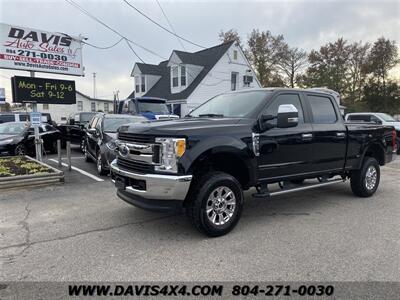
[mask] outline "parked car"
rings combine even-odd
[[[0,112],[0,124],[10,122],[21,122],[30,121],[30,117],[29,113],[25,112]],[[42,115],[42,122],[45,123],[51,124],[52,126],[56,125],[54,121],[52,119],[50,113],[41,113]]]
[[[118,128],[125,124],[147,121],[147,119],[141,116],[134,116],[113,114],[97,113],[92,119],[86,130],[84,148],[84,152],[86,161],[95,161],[97,165],[97,170],[100,175],[106,174],[109,170],[109,165],[111,161],[115,159],[115,152],[116,146],[115,141]]]
[[[81,113],[76,113],[69,116],[67,120],[66,124],[58,124],[57,129],[61,132],[62,138],[62,147],[65,148],[67,140],[73,144],[80,145],[82,153],[84,152],[85,130],[86,125],[89,123],[96,114],[95,112],[79,112]]]
[[[192,223],[197,229],[210,236],[219,236],[227,233],[234,228],[241,216],[244,198],[243,191],[255,186],[257,192],[252,196],[262,198],[342,182],[350,178],[352,192],[359,197],[371,197],[378,188],[380,177],[380,166],[395,160],[397,148],[395,141],[396,133],[394,127],[372,124],[344,123],[337,103],[329,93],[297,89],[270,88],[266,89],[253,89],[219,95],[204,103],[182,119],[151,122],[121,127],[118,133],[118,158],[111,163],[111,173],[117,189],[117,195],[126,202],[145,209],[167,211],[185,208]],[[282,189],[275,192],[271,189],[271,183],[281,183]],[[304,182],[305,179],[321,179]]]
[[[345,119],[349,122],[373,122],[371,123],[386,125],[395,127],[397,135],[396,142],[397,142],[398,154],[400,154],[400,121],[396,121],[393,117],[385,113],[384,113],[362,112],[364,113],[350,113],[346,115]]]
[[[176,115],[171,114],[166,104],[166,100],[165,99],[150,97],[137,97],[120,101],[118,105],[118,113],[122,114],[141,115],[150,120],[169,119],[175,119],[180,117]]]
[[[9,122],[0,124],[0,155],[31,155],[35,154],[34,133],[34,128],[29,126],[29,123],[25,122]],[[43,142],[44,151],[52,153],[57,153],[57,141],[60,137],[60,133],[54,126],[47,124],[42,124],[39,128],[39,135]]]

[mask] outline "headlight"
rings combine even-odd
[[[106,143],[107,148],[111,150],[111,151],[115,151],[116,150],[118,146],[116,141],[114,140],[112,140]]]
[[[155,170],[174,173],[178,172],[177,160],[185,153],[186,147],[186,142],[184,138],[156,138],[155,142],[161,144],[160,155],[160,166],[155,166]]]
[[[0,141],[0,145],[3,145],[8,144],[14,141],[12,140],[14,139],[6,139],[8,140],[4,140]]]

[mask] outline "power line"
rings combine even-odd
[[[136,46],[150,53],[163,59],[167,59],[166,58],[143,46],[139,44],[128,38],[116,30],[105,23],[78,4],[72,0],[64,0],[68,3],[73,6],[81,12],[94,20],[102,25],[122,38],[130,42]],[[136,55],[141,61],[143,61],[140,57]]]
[[[170,21],[161,5],[158,0],[156,0],[157,3],[165,18],[171,29],[174,33],[176,36],[176,32]],[[184,50],[187,51],[185,47],[180,38],[176,37],[178,41]]]
[[[128,46],[131,50],[142,62],[143,63],[145,63],[141,57],[139,56],[138,55],[133,48],[130,43],[126,38],[125,40]]]
[[[160,24],[149,17],[126,0],[121,0],[123,1],[129,6],[154,24],[171,34],[186,42],[201,48],[205,49],[206,47],[203,46],[193,42],[177,34]]]
[[[82,41],[82,43],[97,49],[104,50],[112,48],[119,44],[123,39],[124,41],[124,39],[122,36],[118,41],[110,46],[102,47],[101,46],[97,46],[88,42],[84,41]]]

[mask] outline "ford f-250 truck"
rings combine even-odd
[[[184,207],[195,228],[210,236],[218,236],[228,233],[237,224],[243,209],[243,191],[255,186],[256,191],[252,196],[266,198],[275,195],[317,187],[350,180],[353,193],[361,197],[368,197],[374,194],[378,187],[380,179],[380,167],[396,158],[396,131],[390,126],[368,124],[344,123],[336,102],[330,94],[310,90],[272,88],[236,92],[219,95],[200,106],[184,118],[170,121],[156,121],[119,127],[116,158],[111,164],[112,174],[120,198],[133,205],[146,209],[165,211]],[[272,183],[281,183],[282,190],[271,191]]]

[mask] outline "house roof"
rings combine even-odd
[[[156,75],[162,76],[162,72],[163,73],[159,65],[155,65],[142,63],[136,63],[139,69],[143,74]]]
[[[157,69],[158,75],[162,76],[149,91],[143,96],[152,97],[157,97],[172,100],[187,99],[190,95],[214,66],[231,46],[235,42],[231,41],[193,53],[175,50],[173,52],[179,57],[183,64],[191,64],[204,67],[203,68],[186,89],[178,93],[171,93],[171,84],[170,71],[168,67],[168,61],[163,61],[158,65],[141,64],[136,63],[143,74],[151,74],[143,71],[142,68],[154,71]],[[129,97],[134,97],[134,93],[133,91]]]
[[[93,98],[83,93],[78,91],[79,90],[75,90],[77,91],[75,92],[83,97],[90,99],[88,100],[99,101],[108,102],[112,102],[115,100],[109,99],[103,99]]]

